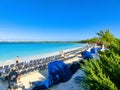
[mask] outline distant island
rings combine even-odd
[[[0,43],[79,43],[79,41],[0,41]]]

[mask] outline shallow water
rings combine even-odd
[[[57,52],[63,50],[77,47],[81,47],[85,46],[85,44],[81,44],[69,43],[0,43],[0,61],[4,61],[13,60],[17,57],[15,56],[19,56],[20,58],[31,57],[29,56],[40,55],[50,53]]]

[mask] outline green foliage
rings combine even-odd
[[[116,85],[119,90],[120,88],[120,76],[119,78],[120,74],[120,56],[119,55],[114,53],[114,52],[111,51],[111,53],[110,51],[108,56],[107,52],[108,53],[107,51],[106,54],[105,54],[101,56],[101,62],[100,60],[101,63],[101,67],[103,68],[103,72],[107,75],[105,76],[109,76],[112,82]]]
[[[107,47],[111,45],[112,43],[117,42],[117,39],[113,36],[115,35],[111,34],[109,29],[108,29],[104,32],[103,30],[99,30],[101,31],[97,33],[98,37],[96,37],[89,39],[78,41],[81,43],[93,43],[100,42],[106,46],[107,46]]]
[[[115,53],[120,55],[120,39],[116,39],[116,41],[112,43],[111,44],[108,48],[110,48],[110,50],[111,50]]]
[[[100,42],[106,45],[106,46],[110,46],[111,44],[112,43],[116,41],[116,39],[113,34],[111,34],[109,29],[108,28],[105,32],[101,30],[99,33],[96,34],[100,37],[99,38]]]
[[[85,63],[82,67],[86,75],[85,74],[86,79],[86,83],[85,81],[84,85],[86,88],[86,90],[88,89],[89,90],[120,90],[120,39],[115,38],[110,32],[108,29],[106,32],[101,31],[97,34],[101,37],[99,37],[102,43],[104,43],[109,49],[110,50],[106,50],[103,52],[98,53],[100,54],[100,60],[95,60],[85,61]]]
[[[101,65],[101,61],[96,60],[98,61],[92,60],[90,61],[86,61],[84,66],[83,67],[84,70],[86,74],[85,78],[86,76],[86,82],[84,83],[83,84],[85,88],[86,90],[88,89],[89,90],[89,89],[92,90],[118,90],[114,83],[110,80],[109,76],[106,75],[103,71],[103,69]],[[90,87],[88,88],[85,87]]]
[[[84,40],[78,41],[81,43],[95,43],[99,41],[99,38],[95,37],[93,38]]]

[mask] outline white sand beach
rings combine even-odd
[[[38,81],[38,80],[41,81],[46,79],[48,75],[48,72],[46,68],[45,70],[39,71],[41,72],[38,71],[32,72],[26,75],[24,75],[22,76],[20,81],[22,82],[18,84],[20,85],[21,84],[25,85],[25,88],[30,90],[31,84],[30,86],[29,82]],[[73,74],[73,76],[68,82],[56,85],[54,86],[56,87],[51,87],[51,90],[64,90],[68,88],[69,87],[70,88],[72,84],[73,87],[70,89],[69,90],[78,90],[76,89],[72,89],[77,87],[76,86],[76,84],[78,88],[79,84],[78,86],[77,84],[73,82],[73,78],[74,79],[76,75],[82,74],[84,73],[80,70],[78,70],[75,74],[74,76]],[[66,64],[74,62],[80,60],[80,58],[76,57],[74,57],[74,58],[66,60],[67,61],[64,61]],[[22,90],[20,87],[18,90]],[[63,86],[67,85],[66,86],[66,87]]]
[[[36,70],[38,71],[31,72],[27,74],[21,76],[20,83],[17,83],[21,86],[24,85],[25,86],[25,90],[30,90],[31,86],[30,82],[37,81],[41,81],[46,79],[48,75],[48,73],[47,69],[45,69],[40,71]],[[77,85],[74,81],[74,79],[76,76],[83,75],[84,74],[80,68],[72,77],[68,82],[62,83],[61,83],[50,88],[52,90],[64,90],[68,89],[69,90],[83,90],[79,88],[83,88],[78,84]],[[82,58],[78,58],[78,56],[76,56],[70,59],[68,59],[64,61],[66,64],[71,63],[77,61],[78,61]],[[1,82],[0,83],[0,88],[4,88],[1,90],[5,90],[3,89],[7,90],[7,86],[8,86],[6,81],[5,84]],[[76,50],[76,48],[74,49],[66,50],[64,50],[65,54],[66,52]],[[17,90],[22,90],[22,88],[18,88]],[[74,56],[74,54],[70,54],[72,55],[68,55],[70,56]],[[55,53],[54,55],[58,54],[59,53]],[[53,55],[52,53],[50,56]],[[81,49],[79,48],[77,48],[77,49]],[[38,58],[33,58],[36,59]],[[80,89],[77,89],[78,88]]]

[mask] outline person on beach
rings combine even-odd
[[[89,48],[89,43],[87,43],[87,48]]]
[[[61,58],[62,57],[64,57],[65,56],[64,51],[60,51]]]
[[[20,81],[20,75],[19,75],[17,71],[16,73],[16,68],[14,66],[8,76],[8,90],[16,90],[18,88],[17,81],[17,79],[19,83]]]
[[[17,65],[19,62],[19,56],[17,56],[15,60]]]

